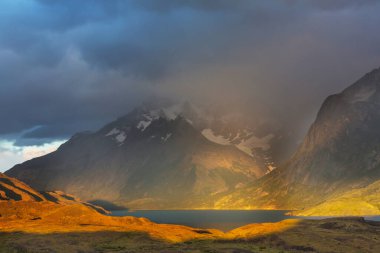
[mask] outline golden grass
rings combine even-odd
[[[93,232],[104,231],[129,232],[133,231],[138,232],[145,232],[153,238],[175,243],[193,239],[212,239],[223,234],[221,231],[211,229],[205,230],[201,233],[196,229],[184,226],[176,225],[156,224],[144,218],[126,217],[113,217],[102,215],[91,208],[81,204],[63,205],[53,204],[49,202],[28,202],[0,202],[0,215],[1,213],[0,224],[1,232],[19,232],[39,234],[75,232]]]
[[[365,216],[380,215],[380,180],[365,187],[356,189],[349,190],[342,194],[336,197],[331,198],[324,202],[320,204],[304,210],[293,212],[293,214],[303,216]]]
[[[30,253],[43,252],[71,253],[84,252],[164,252],[172,253],[177,252],[195,253],[206,252],[210,253],[255,252],[271,252],[275,253],[286,252],[343,252],[347,253],[366,252],[380,252],[380,223],[370,224],[360,219],[338,219],[314,221],[292,219],[274,223],[250,224],[225,233],[214,229],[199,229],[178,225],[157,224],[143,218],[127,217],[111,217],[100,214],[88,207],[81,204],[63,205],[41,202],[0,202],[0,253],[26,252]]]

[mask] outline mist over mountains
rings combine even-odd
[[[316,118],[303,142],[286,164],[248,187],[241,189],[221,199],[225,206],[241,206],[262,207],[269,206],[288,209],[302,209],[321,204],[318,208],[307,212],[316,215],[326,215],[330,212],[335,215],[350,214],[364,214],[368,212],[380,211],[377,199],[376,181],[380,180],[379,143],[380,135],[378,129],[380,121],[379,109],[380,105],[380,69],[375,69],[365,75],[352,85],[340,93],[329,96],[324,102]],[[232,199],[243,199],[246,195],[253,196],[252,199],[233,203]]]
[[[136,108],[126,115],[108,124],[96,132],[85,132],[76,134],[56,151],[48,155],[30,160],[7,171],[8,175],[19,178],[41,191],[58,189],[75,195],[86,201],[107,201],[135,208],[209,208],[213,206],[213,202],[218,196],[249,184],[276,168],[276,152],[272,152],[272,147],[282,140],[279,129],[268,122],[259,122],[255,124],[238,114],[225,114],[193,105],[188,102],[175,103],[168,100],[156,100]]]
[[[380,0],[116,0],[0,0],[0,252],[110,253],[123,252],[193,253],[198,252],[247,253],[260,252],[379,253],[380,249],[380,69]]]
[[[264,121],[255,122],[235,114],[222,114],[209,108],[201,108],[188,102],[176,103],[165,101],[153,101],[135,109],[128,114],[105,126],[95,133],[87,132],[76,134],[55,152],[13,167],[6,174],[26,182],[36,189],[45,191],[60,190],[76,195],[87,201],[103,200],[136,208],[254,208],[301,209],[310,208],[325,201],[337,198],[353,190],[368,186],[380,179],[380,160],[378,156],[380,136],[378,129],[380,122],[380,69],[374,69],[345,90],[326,99],[304,140],[295,153],[285,164],[276,164],[276,145],[283,135],[276,126]],[[375,201],[358,197],[357,204],[365,202],[376,210],[380,210]],[[372,186],[362,192],[372,192],[376,187]]]
[[[234,109],[253,119],[269,118],[277,120],[281,126],[296,135],[297,142],[301,141],[324,97],[342,89],[379,62],[380,34],[367,31],[376,31],[380,22],[378,1],[310,1],[217,1],[209,4],[199,0],[182,2],[167,0],[158,2],[153,0],[104,2],[52,1],[33,0],[24,2],[1,1],[0,48],[0,74],[3,81],[0,96],[1,117],[5,119],[0,126],[0,170],[4,171],[24,159],[20,154],[20,149],[34,145],[39,146],[59,140],[66,140],[74,133],[85,130],[95,131],[108,122],[130,111],[153,94],[186,99],[195,103],[201,102]]]

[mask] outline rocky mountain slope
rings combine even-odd
[[[230,126],[229,121],[219,122],[188,103],[167,106],[145,105],[134,110],[127,115],[116,120],[94,133],[85,132],[75,135],[55,152],[23,163],[12,168],[6,174],[24,181],[40,191],[60,190],[77,196],[86,201],[98,200],[111,202],[134,208],[208,208],[214,205],[214,200],[221,194],[233,191],[258,179],[271,170],[267,157],[263,152],[267,148],[269,137],[258,138],[250,130]]]
[[[338,198],[339,202],[358,189],[363,192],[367,192],[366,187],[380,178],[380,69],[374,69],[342,92],[328,97],[324,102],[318,114],[307,135],[295,154],[284,166],[267,175],[251,185],[240,189],[232,193],[222,197],[216,202],[218,207],[232,206],[230,207],[300,209],[312,207],[330,199]],[[372,214],[374,209],[370,208],[366,211]],[[361,201],[365,202],[365,195],[363,193]],[[362,209],[359,214],[366,213]],[[350,213],[355,215],[355,210]],[[378,207],[374,207],[378,212]]]
[[[48,210],[55,210],[63,207],[70,206],[70,209],[89,209],[102,214],[110,213],[101,207],[81,201],[80,199],[72,195],[66,194],[60,191],[46,192],[39,192],[22,182],[14,178],[12,178],[0,173],[0,217],[9,219],[20,218],[28,218],[33,219],[41,216],[43,212],[46,214]]]

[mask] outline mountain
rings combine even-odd
[[[340,93],[328,97],[324,102],[315,121],[310,128],[303,142],[289,161],[283,166],[250,185],[220,198],[216,203],[218,207],[222,208],[226,206],[234,207],[299,209],[308,208],[324,203],[329,200],[337,199],[341,200],[352,194],[355,189],[362,192],[368,192],[367,186],[380,178],[380,69],[375,69],[364,76]],[[377,207],[367,211],[372,213]],[[251,197],[242,200],[243,196]]]
[[[330,96],[324,101],[315,121],[310,128],[304,140],[295,153],[285,164],[277,169],[273,169],[272,140],[279,136],[275,131],[261,131],[259,126],[252,126],[247,119],[235,114],[220,114],[186,103],[147,104],[136,109],[94,133],[85,132],[75,135],[55,152],[13,167],[7,174],[23,180],[37,189],[46,191],[61,190],[78,196],[87,201],[97,200],[106,201],[135,208],[257,208],[305,210],[322,205],[328,208],[330,201],[346,199],[357,190],[368,193],[366,187],[380,179],[380,133],[378,129],[380,122],[380,69],[375,69],[338,94]],[[373,201],[367,201],[362,194],[359,200],[372,205]]]
[[[251,129],[238,127],[235,119],[229,120],[213,116],[189,103],[163,104],[151,103],[142,106],[93,133],[87,132],[76,134],[56,151],[45,156],[33,159],[10,169],[6,174],[24,181],[39,191],[53,191],[60,190],[77,196],[86,201],[106,201],[134,208],[209,208],[214,206],[214,200],[220,195],[244,186],[261,177],[272,169],[271,161],[265,152],[268,148],[268,143],[272,136],[256,137]]]
[[[323,104],[319,112],[316,120],[311,127],[304,141],[290,162],[289,166],[288,180],[300,182],[311,185],[318,185],[325,184],[330,185],[339,182],[349,182],[368,183],[380,177],[380,134],[379,130],[380,122],[380,69],[377,69],[367,74],[342,92],[328,97]]]

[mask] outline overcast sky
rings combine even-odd
[[[374,68],[380,67],[380,1],[362,0],[355,1],[345,0],[286,0],[282,1],[220,0],[98,0],[1,0],[0,8],[0,172],[8,169],[17,163],[52,150],[76,132],[96,128],[123,114],[152,95],[186,98],[198,101],[207,101],[249,109],[248,117],[261,117],[260,113],[268,114],[272,117],[280,117],[300,132],[307,128],[323,100],[328,95],[340,91]]]

